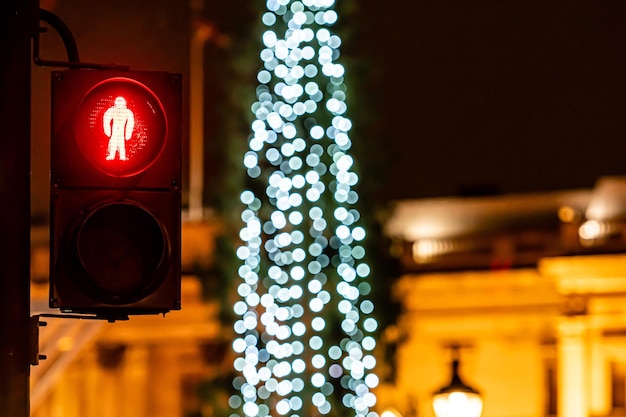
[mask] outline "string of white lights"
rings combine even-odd
[[[361,215],[356,208],[358,175],[353,171],[350,132],[353,123],[345,116],[347,109],[343,66],[338,62],[341,38],[330,30],[338,19],[333,0],[267,0],[262,20],[266,28],[262,36],[263,46],[260,55],[263,67],[258,73],[257,101],[250,107],[256,119],[252,124],[252,133],[243,162],[253,186],[241,193],[243,227],[239,233],[243,244],[236,253],[240,260],[238,293],[241,298],[233,307],[238,319],[233,327],[237,335],[232,347],[238,355],[233,365],[239,374],[232,383],[240,394],[231,397],[230,406],[247,416],[312,415],[314,410],[322,415],[345,415],[345,410],[352,410],[352,415],[372,417],[376,399],[371,390],[378,385],[373,354],[377,322],[372,316],[374,305],[367,297],[371,289],[367,281],[370,271],[362,243],[366,236],[366,230],[358,224]]]

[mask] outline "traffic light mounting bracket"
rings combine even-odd
[[[74,37],[70,29],[58,16],[47,10],[39,8],[39,0],[32,0],[29,6],[34,11],[38,11],[39,21],[45,22],[57,32],[65,46],[68,62],[61,61],[45,60],[40,58],[40,34],[46,32],[46,28],[42,27],[35,21],[31,22],[30,32],[33,39],[33,61],[35,65],[51,67],[64,67],[72,70],[77,69],[109,70],[103,73],[116,71],[124,78],[131,77],[129,66],[106,64],[84,63],[80,62],[78,48]],[[87,319],[99,319],[113,322],[117,320],[128,320],[128,314],[147,314],[164,313],[172,309],[180,309],[180,300],[173,302],[167,301],[164,308],[163,294],[171,293],[175,295],[176,289],[171,287],[175,277],[170,270],[167,280],[169,286],[158,291],[156,299],[145,304],[137,304],[136,308],[125,310],[124,306],[120,305],[112,309],[101,307],[95,304],[88,308],[77,306],[70,308],[57,298],[56,286],[54,292],[51,286],[51,306],[60,307],[65,314],[47,316],[56,317]],[[180,238],[180,218],[176,221],[170,212],[165,222],[167,226],[163,232],[163,239],[174,246],[167,246],[165,250],[179,250]],[[174,175],[172,183],[165,187],[160,187],[165,191],[169,190],[171,194],[179,198],[180,188],[180,175]],[[179,254],[169,259],[164,251],[164,259],[176,270],[179,266]],[[180,75],[171,74],[171,80],[180,87]],[[56,191],[61,189],[63,185],[51,181],[52,188]],[[148,206],[146,214],[160,216]],[[176,115],[180,110],[174,108],[172,113]],[[133,188],[131,183],[127,183],[126,187]],[[153,183],[149,188],[155,190]],[[173,118],[180,117],[180,113]],[[181,128],[175,124],[174,128]]]
[[[47,10],[39,8],[39,19],[54,28],[61,38],[65,47],[69,61],[42,60],[39,55],[40,49],[40,34],[47,29],[39,27],[33,35],[33,61],[35,65],[49,67],[62,67],[74,69],[130,70],[129,66],[118,65],[114,64],[82,63],[80,61],[78,49],[74,36],[68,26],[57,16],[53,13]],[[39,2],[37,0],[37,8]]]
[[[39,320],[43,317],[52,318],[94,320],[105,320],[111,323],[118,321],[125,321],[129,320],[128,315],[120,315],[116,317],[107,316],[68,314],[57,314],[46,313],[30,316],[30,365],[33,366],[39,365],[39,361],[47,359],[46,355],[39,354],[39,327],[46,327],[48,322]]]

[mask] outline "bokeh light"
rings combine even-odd
[[[249,107],[253,115],[249,147],[242,160],[251,187],[240,193],[242,226],[239,235],[242,242],[236,253],[240,262],[237,292],[240,298],[232,308],[238,318],[234,324],[236,338],[231,346],[237,355],[233,366],[239,374],[232,382],[239,394],[229,399],[234,416],[311,415],[313,409],[324,416],[333,413],[333,407],[348,407],[354,416],[373,417],[376,399],[372,391],[378,384],[372,352],[376,346],[375,333],[378,327],[373,303],[368,298],[370,269],[362,242],[367,232],[359,223],[361,216],[356,207],[358,196],[355,187],[359,181],[350,152],[352,122],[347,116],[345,67],[339,62],[341,39],[332,28],[339,18],[332,0],[266,0],[267,11],[262,15],[262,48],[258,56],[260,67],[257,77],[256,101]]]

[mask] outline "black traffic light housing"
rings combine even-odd
[[[80,70],[52,72],[51,191],[51,227],[50,306],[65,312],[94,314],[113,319],[133,314],[163,313],[180,308],[181,174],[181,90],[181,75],[164,72],[101,70]]]

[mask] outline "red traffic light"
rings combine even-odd
[[[52,109],[54,145],[52,149],[52,181],[63,187],[74,187],[109,186],[119,188],[170,188],[172,180],[177,180],[180,175],[180,135],[181,103],[170,97],[181,97],[181,75],[162,72],[70,70],[52,73]]]
[[[78,107],[75,120],[75,136],[83,157],[96,167],[106,174],[117,177],[134,175],[144,170],[156,160],[163,149],[167,135],[167,123],[164,110],[160,101],[148,87],[132,79],[120,77],[114,77],[101,82],[88,91]]]
[[[180,307],[181,113],[181,84],[179,75],[162,72],[139,72],[71,70],[52,74],[51,201],[51,239],[50,306],[67,312],[92,313],[108,318],[117,318],[132,314],[163,313]]]

